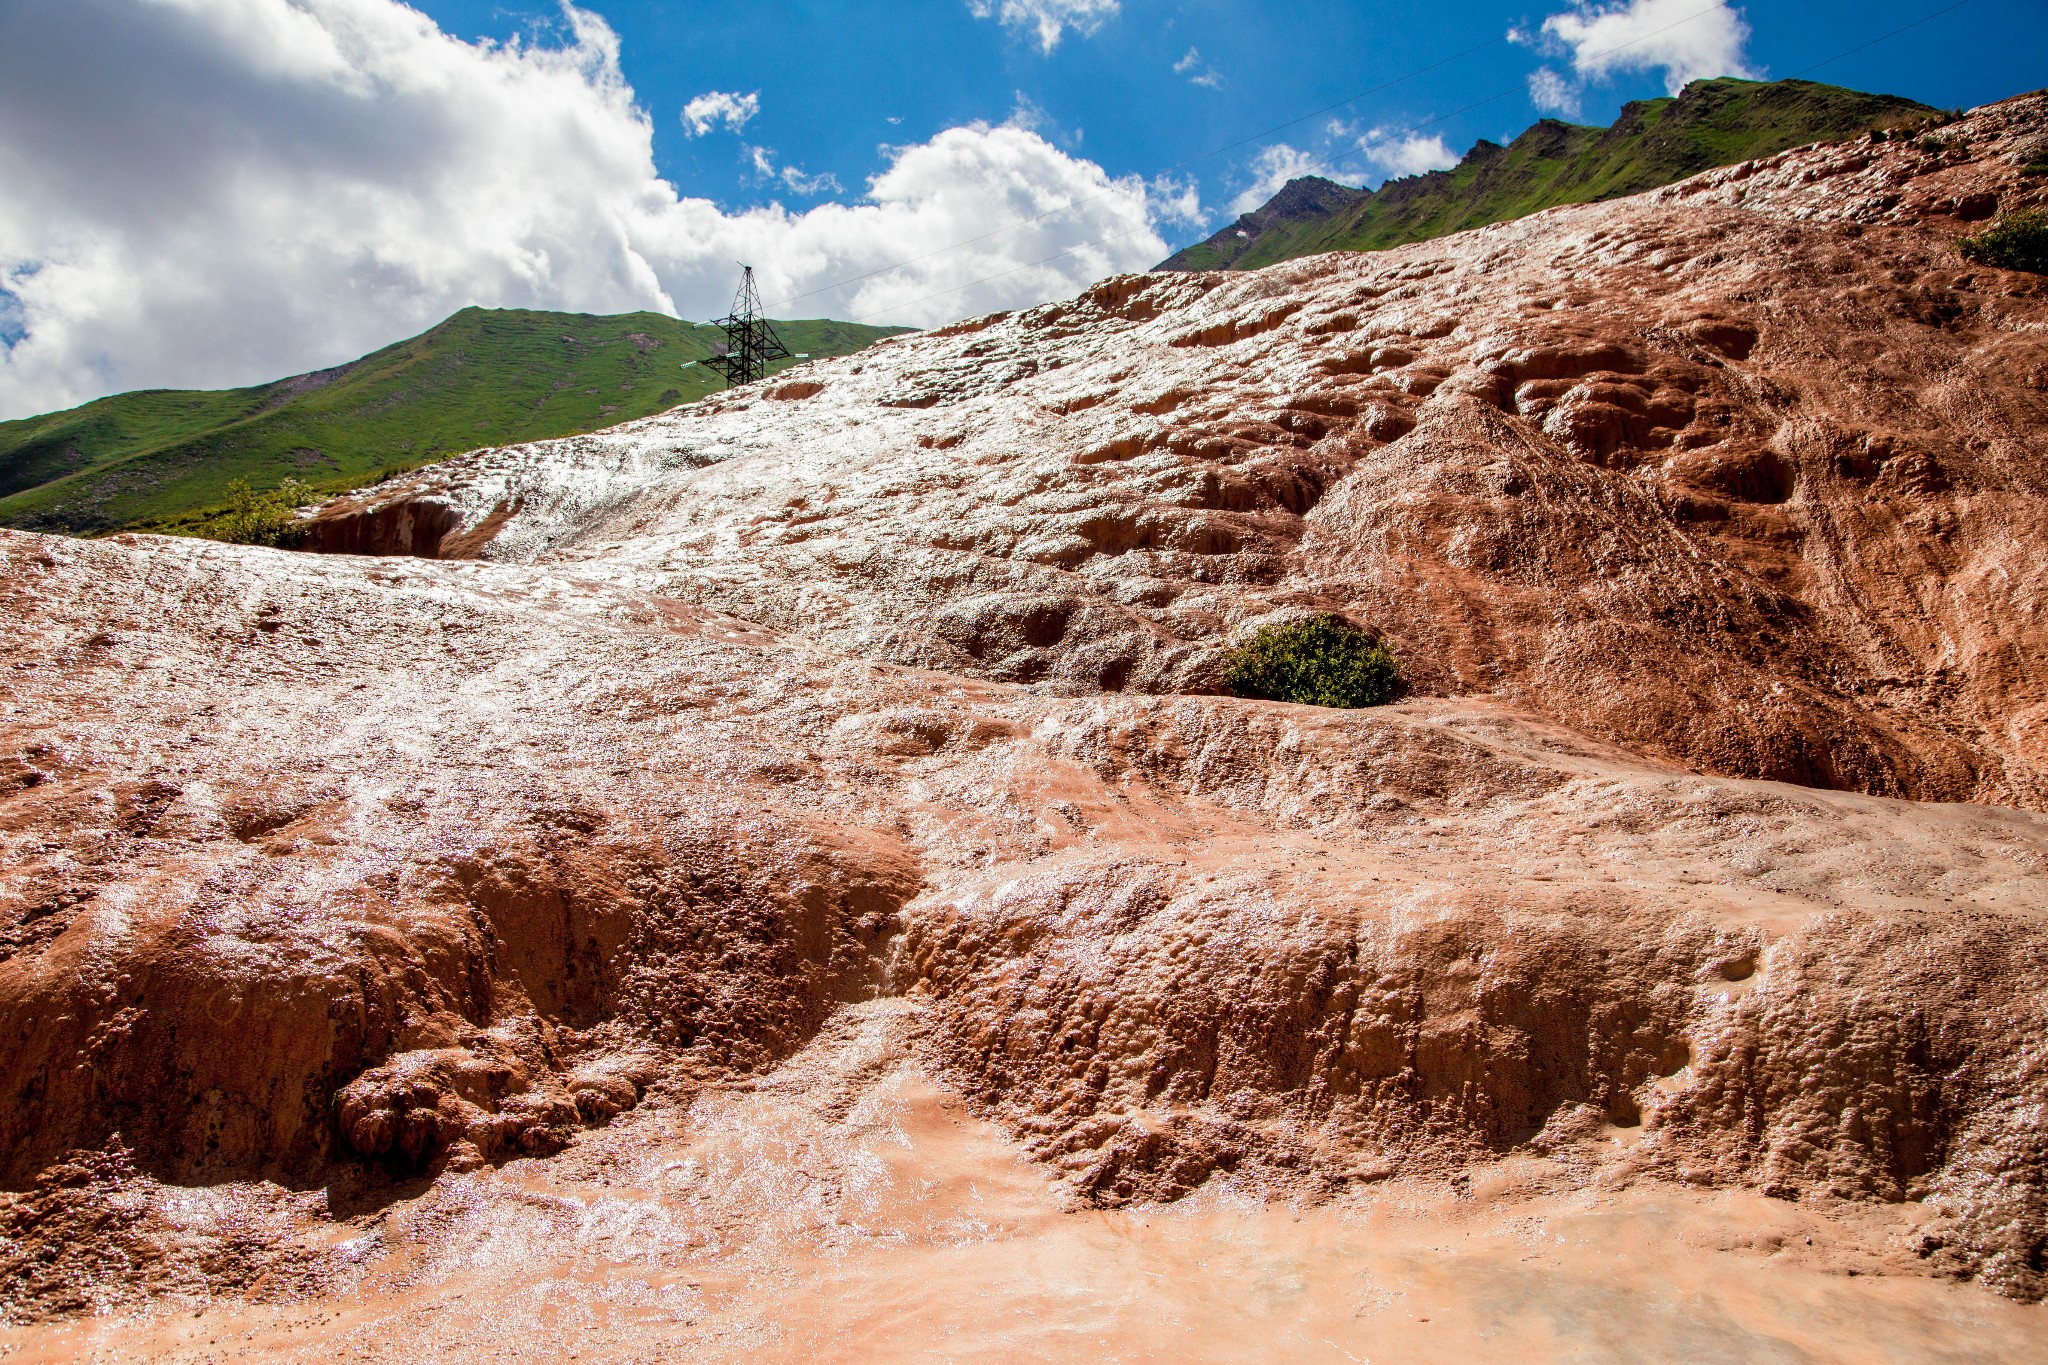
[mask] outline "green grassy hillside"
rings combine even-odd
[[[223,391],[148,391],[116,395],[64,412],[0,423],[0,526],[87,534],[135,526],[169,527],[197,520],[226,502],[233,479],[261,492],[293,477],[323,491],[336,491],[471,449],[587,432],[663,410],[723,387],[721,377],[698,362],[712,354],[718,330],[647,312],[610,316],[469,308],[425,333],[338,368],[256,387]],[[776,323],[791,351],[813,355],[847,354],[899,330],[821,320]]]
[[[1351,190],[1319,178],[1293,182],[1265,206],[1160,265],[1165,270],[1248,269],[1325,251],[1382,249],[1527,215],[1542,209],[1639,193],[1711,169],[1818,141],[1854,137],[1872,129],[1918,125],[1938,112],[1913,101],[1803,81],[1758,82],[1716,78],[1694,82],[1678,97],[1628,103],[1611,128],[1539,121],[1505,148],[1483,140],[1453,169],[1388,182],[1376,191]]]

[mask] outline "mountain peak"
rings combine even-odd
[[[1482,138],[1453,170],[1388,181],[1377,190],[1352,189],[1316,176],[1291,181],[1266,203],[1208,239],[1184,249],[1155,268],[1162,270],[1247,269],[1330,250],[1373,250],[1514,218],[1540,209],[1643,192],[1710,169],[1814,143],[1917,122],[1938,112],[1911,100],[1798,80],[1761,82],[1721,77],[1693,81],[1678,96],[1627,103],[1611,127],[1570,124],[1550,117],[1539,119],[1505,147]]]

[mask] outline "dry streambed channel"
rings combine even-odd
[[[759,1084],[708,1093],[686,1108],[637,1112],[566,1156],[452,1178],[343,1229],[347,1284],[264,1304],[165,1304],[0,1335],[11,1360],[990,1360],[2013,1361],[2048,1358],[2042,1311],[1892,1265],[1912,1218],[1894,1208],[1800,1206],[1744,1192],[1707,1193],[1654,1183],[1587,1189],[1542,1159],[1506,1161],[1453,1182],[1391,1182],[1334,1202],[1290,1207],[1216,1188],[1172,1205],[1076,1212],[1035,1163],[915,1062],[916,1006],[891,1001],[853,1007],[816,1042]],[[185,1192],[185,1218],[233,1217],[233,1191]]]

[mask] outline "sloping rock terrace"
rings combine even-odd
[[[7,690],[0,716],[0,1177],[9,1187],[8,1298],[16,1314],[76,1310],[83,1280],[173,1264],[178,1239],[104,1191],[127,1180],[325,1187],[336,1209],[400,1181],[559,1152],[589,1127],[771,1070],[860,1001],[909,997],[924,1063],[1097,1205],[1176,1197],[1213,1182],[1307,1201],[1516,1156],[1552,1161],[1572,1180],[1753,1187],[1790,1200],[1919,1201],[1918,1263],[2032,1298],[2048,1289],[2043,969],[2048,969],[2048,678],[2041,673],[2048,297],[2041,280],[1958,263],[1962,225],[2044,197],[2021,172],[2048,132],[2046,101],[1982,109],[1931,143],[1813,147],[1662,190],[1371,256],[1324,257],[1242,277],[1118,278],[1075,300],[904,340],[606,434],[470,456],[323,508],[307,532],[331,557],[149,538],[0,537]],[[1365,714],[1214,696],[1229,641],[1260,621],[1333,609],[1384,635],[1410,666],[1411,696]],[[230,1287],[291,1258],[258,1237],[218,1272]]]

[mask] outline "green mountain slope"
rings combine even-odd
[[[1853,137],[1873,129],[1918,125],[1938,112],[1911,100],[1804,81],[1756,82],[1723,78],[1693,82],[1678,97],[1630,102],[1610,128],[1572,125],[1548,119],[1537,122],[1506,147],[1481,140],[1456,168],[1388,182],[1376,191],[1357,190],[1314,177],[1292,182],[1263,207],[1162,263],[1158,270],[1248,269],[1330,250],[1376,250],[1523,216],[1541,209],[1639,193],[1711,169],[1819,141]]]
[[[224,502],[229,481],[242,478],[260,492],[292,476],[323,490],[338,490],[467,450],[592,431],[691,401],[722,386],[722,377],[698,362],[714,354],[718,330],[647,312],[613,316],[467,308],[426,333],[337,368],[251,388],[222,391],[145,391],[112,396],[64,412],[0,423],[0,526],[81,534],[186,521]],[[901,330],[813,319],[775,324],[792,351],[813,355],[844,355]]]

